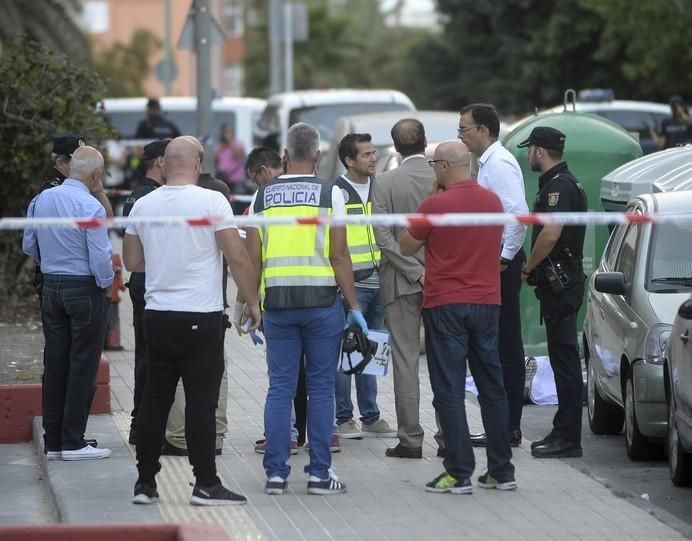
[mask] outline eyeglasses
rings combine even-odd
[[[476,129],[480,127],[479,125],[473,125],[475,126],[463,127],[458,127],[458,131],[457,129],[458,134],[463,134],[475,128],[477,128]]]
[[[434,167],[436,163],[442,163],[440,162],[448,163],[448,161],[443,159],[439,159],[435,160],[436,159],[429,159],[431,160],[427,160],[427,162],[430,167]]]

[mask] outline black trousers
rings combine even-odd
[[[134,391],[131,427],[135,429],[136,423],[136,418],[146,381],[146,371],[147,345],[145,333],[144,322],[145,302],[144,298],[145,288],[145,274],[140,272],[132,272],[128,284],[129,294],[132,302],[133,310],[133,322],[135,342],[134,363]]]
[[[544,317],[547,335],[548,351],[555,380],[558,399],[558,408],[553,421],[553,435],[578,444],[581,440],[583,379],[578,346],[577,333],[576,312],[561,318]]]
[[[98,288],[93,277],[58,275],[45,275],[41,300],[43,332],[45,340],[44,357],[44,370],[42,383],[44,443],[47,451],[75,450],[86,446],[84,435],[92,402],[97,386],[97,374],[107,327],[111,302],[102,289]]]
[[[499,326],[498,345],[503,374],[503,378],[509,409],[509,427],[511,431],[520,430],[525,380],[525,357],[522,338],[520,299],[521,282],[521,268],[526,259],[524,251],[520,249],[506,270],[501,273],[501,303]]]
[[[147,381],[139,408],[136,427],[138,471],[141,479],[152,480],[161,467],[159,460],[169,411],[173,402],[178,381],[182,378],[185,396],[185,435],[190,459],[197,482],[203,485],[213,485],[217,480],[215,458],[215,410],[218,402],[219,388],[224,368],[222,312],[200,313],[145,310],[145,322],[148,355],[146,376]]]

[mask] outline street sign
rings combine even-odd
[[[187,50],[195,50],[194,38],[195,34],[195,8],[193,3],[188,13],[186,21],[180,35],[177,46],[178,49]],[[226,40],[225,34],[219,22],[209,12],[210,24],[210,36],[209,40],[211,46],[223,44]]]
[[[290,3],[291,8],[292,40],[295,42],[307,42],[309,39],[309,22],[307,5],[301,2],[299,3]]]
[[[177,66],[175,62],[171,59],[164,59],[157,63],[154,69],[154,73],[157,79],[164,84],[171,83],[177,78],[178,72]]]

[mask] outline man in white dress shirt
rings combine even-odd
[[[501,257],[501,303],[498,344],[503,370],[503,378],[509,406],[510,440],[512,446],[519,446],[522,438],[520,426],[525,374],[525,363],[521,329],[520,295],[521,283],[521,269],[526,257],[522,247],[527,227],[521,224],[505,225]],[[494,192],[501,198],[504,213],[519,214],[528,214],[522,171],[516,159],[498,140],[500,124],[498,114],[491,104],[469,104],[461,110],[457,137],[478,157],[479,168],[477,180],[480,185]],[[476,446],[486,446],[485,434],[471,435],[472,443]]]

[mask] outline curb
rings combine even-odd
[[[48,487],[57,518],[62,523],[92,522],[107,523],[136,522],[164,522],[158,505],[135,505],[131,503],[132,488],[137,477],[137,471],[130,451],[121,436],[111,415],[91,415],[88,421],[88,436],[96,438],[101,446],[111,449],[112,453],[108,459],[70,462],[60,461],[48,461],[43,451],[41,417],[36,417],[33,422],[33,440],[37,450],[39,464]]]

